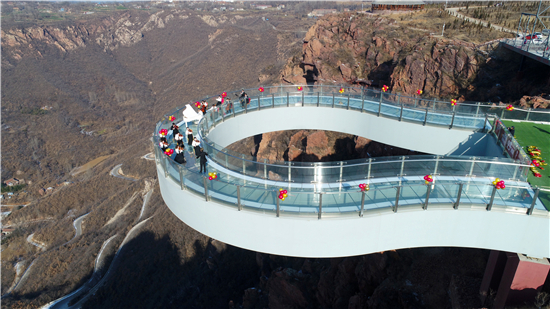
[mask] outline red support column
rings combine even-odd
[[[535,299],[536,294],[538,293],[544,284],[550,270],[550,264],[547,259],[541,259],[528,257],[522,254],[496,251],[492,251],[489,258],[483,280],[480,289],[481,299],[483,303],[491,290],[496,292],[493,308],[503,308],[507,305],[522,305],[526,303],[532,303]]]

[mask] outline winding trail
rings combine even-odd
[[[21,276],[22,271],[24,264],[25,261],[21,261],[16,263],[15,268],[16,274],[11,286],[10,287],[4,295],[3,297],[11,293],[19,281]]]
[[[116,262],[118,262],[119,253],[120,253],[126,243],[135,237],[135,232],[145,223],[153,217],[150,217],[135,225],[128,233],[119,247],[110,265],[108,270],[103,277],[93,288],[88,291],[86,295],[70,308],[80,308],[85,303],[87,299],[90,295],[94,295],[97,291],[105,282],[108,278],[114,268],[116,268]]]
[[[149,153],[141,157],[142,158],[148,160],[155,160],[155,158],[153,152]]]
[[[48,248],[42,244],[34,241],[33,237],[34,235],[34,233],[33,233],[29,235],[26,240],[33,245],[39,248],[43,251],[44,251]]]
[[[35,258],[30,265],[27,268],[21,278],[10,292],[11,293],[12,292],[14,291],[25,281],[29,274],[30,270],[31,269],[33,265],[36,260]],[[9,293],[7,293],[3,296],[5,296]]]
[[[140,214],[137,221],[139,222],[141,219],[144,212],[146,208],[147,203],[148,203],[153,191],[153,189],[150,189],[145,195],[142,206]]]
[[[118,236],[118,233],[104,242],[96,259],[94,268],[94,272],[91,277],[89,281],[82,285],[81,287],[69,294],[51,302],[41,307],[42,308],[69,308],[69,304],[72,300],[80,295],[84,290],[86,288],[95,280],[97,279],[98,271],[104,264],[104,257],[102,254],[104,250],[110,242],[113,239]]]
[[[445,10],[455,17],[465,20],[467,19],[471,22],[478,23],[486,27],[487,27],[489,23],[493,29],[500,31],[513,33],[516,31],[501,26],[495,25],[483,20],[474,18],[463,14],[458,12],[458,11],[462,9],[466,9],[466,7],[458,7],[456,8],[446,8]],[[474,8],[478,8],[479,6],[477,7],[469,7],[472,9]]]
[[[90,213],[87,213],[79,217],[75,220],[73,222],[73,226],[75,229],[75,235],[68,243],[72,241],[83,233],[82,232],[81,226],[83,219]]]
[[[120,174],[120,169],[122,165],[123,164],[118,164],[110,171],[110,175],[115,177],[127,180],[134,181],[138,181],[135,179],[124,176]]]

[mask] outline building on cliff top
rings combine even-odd
[[[319,17],[323,16],[327,14],[332,14],[337,12],[337,10],[335,9],[316,9],[314,10],[307,15],[310,17]]]
[[[418,10],[423,9],[425,4],[423,1],[413,0],[375,0],[372,4],[372,11],[388,10],[397,11],[407,11]]]

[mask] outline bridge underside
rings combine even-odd
[[[508,44],[502,44],[504,47],[510,50],[518,53],[522,55],[530,58],[537,61],[549,66],[550,66],[550,60],[549,58],[545,58],[536,54],[529,52]]]

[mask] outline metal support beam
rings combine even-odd
[[[208,185],[206,177],[203,177],[204,193],[205,197],[205,201],[208,202]]]
[[[497,189],[496,186],[493,186],[493,188],[491,196],[489,203],[488,205],[487,203],[487,207],[486,210],[489,211],[491,210],[493,204]]]
[[[319,107],[320,103],[320,94],[318,91],[317,96],[317,107]]]
[[[459,186],[456,202],[454,203],[453,207],[456,211],[458,209],[461,197],[461,196],[463,189],[463,183],[460,183]]]
[[[454,123],[455,117],[455,113],[453,110],[451,122],[449,128],[450,129],[452,129]]]
[[[536,202],[537,201],[540,190],[541,189],[537,188],[535,190],[535,194],[534,194],[532,203],[531,204],[529,209],[528,210],[527,215],[532,215]]]
[[[395,204],[392,210],[393,210],[394,213],[396,213],[398,209],[398,205],[400,194],[401,186],[397,186],[399,187],[396,187],[396,195]]]
[[[241,199],[240,194],[240,187],[239,185],[235,186],[237,187],[237,202],[238,210],[241,211],[242,209]]]
[[[184,177],[183,170],[181,166],[177,167],[179,168],[180,184],[180,188],[181,190],[185,190],[186,189],[184,181]]]
[[[321,219],[322,213],[322,193],[319,193],[319,208],[318,219]]]
[[[289,160],[288,165],[288,181],[291,182],[291,163]]]
[[[425,203],[424,203],[422,208],[423,210],[427,210],[428,205],[429,201],[430,193],[431,193],[431,189],[432,185],[430,184],[428,184],[427,187]]]
[[[380,94],[379,108],[378,111],[378,116],[379,118],[381,114],[381,110],[383,95],[382,91]]]
[[[428,112],[428,108],[426,108],[425,114],[425,118],[423,122],[423,126],[425,126],[427,122]]]
[[[362,217],[363,217],[364,210],[365,196],[365,191],[362,191],[361,206],[361,208],[359,216]]]
[[[277,192],[274,192],[276,200],[276,217],[279,217],[280,215],[280,200],[277,195]]]

